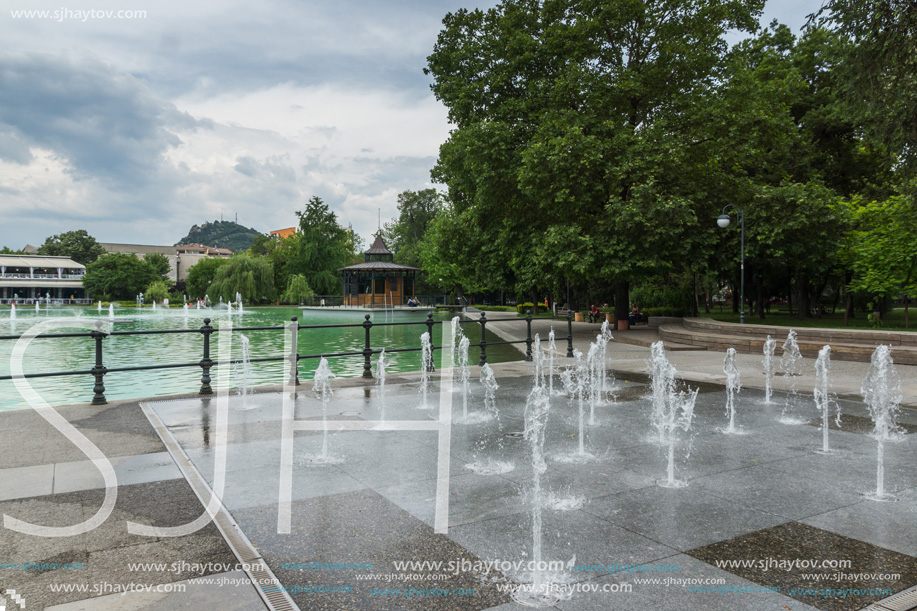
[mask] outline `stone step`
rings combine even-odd
[[[724,351],[730,348],[735,348],[737,352],[749,354],[763,354],[763,347],[767,336],[766,332],[753,337],[750,333],[736,334],[719,332],[715,333],[693,326],[660,326],[659,337],[668,344],[672,343],[693,346],[697,349],[702,347],[710,351]],[[796,337],[802,356],[814,358],[825,344],[831,345],[831,355],[833,359],[868,362],[877,345],[884,342],[870,341],[865,337],[857,338],[865,340],[857,343],[846,341],[826,341],[822,339],[814,340]],[[905,345],[892,345],[891,354],[897,364],[917,365],[917,346]],[[778,343],[775,352],[778,356],[782,354],[782,345],[785,335],[773,337]]]

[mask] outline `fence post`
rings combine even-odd
[[[427,316],[426,324],[427,328],[427,332],[430,339],[431,353],[431,358],[428,367],[428,371],[431,372],[435,371],[435,367],[434,365],[435,359],[433,355],[435,351],[435,346],[433,342],[433,328],[434,326],[433,313],[429,312]]]
[[[90,370],[95,379],[93,390],[94,395],[91,402],[92,405],[103,405],[108,403],[104,394],[105,390],[103,379],[107,370],[103,364],[103,346],[102,341],[106,334],[101,331],[102,322],[99,322],[96,329],[90,332],[91,337],[95,339],[95,366]]]
[[[482,310],[479,322],[481,326],[480,354],[479,365],[480,366],[486,365],[486,344],[487,346],[486,337],[486,322],[485,312]]]
[[[530,362],[533,361],[532,346],[533,341],[532,337],[531,328],[532,317],[531,314],[531,310],[527,310],[526,323],[527,321],[527,336],[525,341],[527,346],[526,351],[526,356],[525,360]]]
[[[210,325],[211,319],[205,317],[204,324],[200,330],[203,336],[203,356],[200,365],[202,369],[201,386],[199,394],[204,395],[214,394],[211,385],[211,380],[210,371],[213,365],[210,355],[210,337],[214,330]]]
[[[363,326],[365,330],[365,344],[363,352],[364,358],[364,369],[362,377],[367,378],[373,378],[371,360],[372,353],[371,342],[371,334],[370,330],[373,325],[370,314],[366,314]]]
[[[573,347],[572,322],[573,315],[568,306],[567,321],[568,327],[567,348],[567,352],[566,356],[569,358],[574,358]]]
[[[290,359],[289,384],[293,386],[300,385],[298,374],[298,333],[299,327],[296,316],[293,316],[288,327],[291,333],[291,351],[288,357]]]

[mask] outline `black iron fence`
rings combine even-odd
[[[232,365],[236,361],[214,361],[211,357],[211,335],[220,332],[219,328],[211,326],[211,319],[205,318],[201,327],[196,329],[141,330],[104,332],[99,330],[85,332],[44,334],[36,337],[46,338],[83,337],[91,339],[94,343],[95,364],[92,369],[38,373],[28,373],[21,376],[6,375],[0,376],[0,381],[11,380],[15,377],[36,378],[89,375],[94,379],[92,405],[106,405],[104,376],[109,373],[187,368],[201,368],[201,383],[199,394],[204,395],[212,394],[211,368]],[[200,361],[139,366],[107,367],[104,363],[104,339],[108,336],[158,335],[165,334],[190,334],[201,334],[202,340],[202,357]],[[531,327],[532,319],[530,311],[524,319],[501,319],[497,321],[487,321],[485,312],[481,312],[480,319],[459,320],[460,325],[476,325],[480,326],[479,343],[469,345],[480,349],[479,367],[487,362],[486,351],[488,346],[520,344],[526,344],[525,361],[532,361],[532,346],[534,342]],[[431,312],[424,321],[410,321],[374,323],[368,313],[362,323],[296,325],[297,331],[316,329],[343,328],[362,328],[366,331],[363,351],[296,355],[294,360],[347,357],[362,356],[364,360],[362,378],[373,378],[371,359],[374,354],[379,354],[381,349],[372,348],[372,329],[378,327],[424,325],[429,335],[432,350],[441,350],[443,346],[436,346],[433,342],[433,328],[436,323]],[[486,325],[491,322],[509,323],[524,323],[526,327],[526,339],[487,342]],[[255,331],[284,331],[291,327],[287,325],[261,327],[233,327],[230,332]],[[573,357],[572,316],[568,314],[567,357]],[[277,362],[288,360],[292,356],[282,355],[274,357],[251,358],[250,363]],[[422,347],[386,349],[386,353],[401,352],[420,352]],[[0,340],[19,340],[22,336],[0,336]],[[297,317],[291,317],[291,323],[297,322]]]

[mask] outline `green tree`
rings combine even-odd
[[[83,277],[82,282],[85,289],[96,298],[105,300],[120,299],[132,299],[142,292],[153,282],[161,279],[156,276],[153,270],[134,254],[114,253],[109,253],[101,256],[95,261],[86,266],[86,271]]]
[[[186,286],[189,296],[196,298],[204,298],[208,293],[211,284],[218,269],[228,263],[229,259],[218,257],[209,257],[199,261],[189,269],[186,278]],[[216,293],[213,298],[216,299]]]
[[[209,290],[210,299],[222,297],[225,302],[235,301],[235,296],[238,292],[246,302],[259,302],[272,299],[274,294],[274,276],[273,267],[267,258],[240,253],[235,255],[224,265],[217,268]]]
[[[844,38],[845,61],[842,66],[846,86],[845,97],[851,104],[850,109],[859,115],[871,136],[888,146],[901,160],[912,176],[917,168],[917,81],[914,77],[917,60],[917,11],[910,0],[828,0],[813,20],[832,28]]]
[[[293,304],[301,304],[305,298],[315,295],[309,287],[304,276],[299,273],[291,277],[288,285],[281,297],[282,301]]]
[[[914,198],[895,196],[881,202],[874,201],[864,205],[856,201],[850,203],[855,218],[856,228],[853,233],[853,260],[854,276],[848,288],[864,291],[873,296],[883,298],[905,296],[905,326],[909,329],[909,300],[917,295],[917,249],[913,248],[917,240],[917,208]]]
[[[560,284],[566,277],[581,281],[600,275],[618,284],[617,310],[622,316],[627,308],[627,282],[663,270],[688,256],[699,233],[692,197],[681,185],[685,176],[696,169],[694,160],[703,129],[701,99],[716,83],[727,47],[724,36],[729,29],[754,31],[762,0],[609,2],[590,0],[539,3],[509,0],[486,12],[461,10],[447,16],[426,70],[434,79],[433,92],[446,106],[456,128],[442,148],[433,178],[448,185],[455,219],[449,239],[454,262],[469,273],[475,270],[495,283],[535,292],[540,286]]]
[[[65,256],[85,265],[91,263],[106,252],[104,248],[84,229],[61,233],[47,238],[38,250],[39,254],[54,256]]]
[[[304,276],[309,287],[320,294],[338,294],[341,289],[341,278],[339,268],[348,265],[357,254],[360,242],[358,237],[338,224],[337,217],[321,199],[314,196],[309,201],[303,211],[297,211],[300,229],[297,234],[281,241],[275,250],[282,256],[284,267],[281,286],[285,286],[291,276],[299,274]]]
[[[11,248],[5,246],[1,248],[0,249],[0,254],[4,254],[8,255],[13,254],[25,254],[24,251],[20,250],[11,249]]]
[[[156,280],[149,285],[144,293],[145,301],[150,303],[155,302],[161,302],[169,296],[169,286],[167,282],[163,280]]]
[[[421,261],[419,245],[432,221],[443,206],[442,194],[431,188],[418,191],[405,191],[398,195],[399,217],[392,222],[385,224],[383,230],[383,238],[389,248],[394,254],[395,261],[405,265],[420,267]]]
[[[172,269],[168,259],[165,255],[158,253],[152,253],[144,256],[143,261],[157,277],[163,279],[167,277]]]

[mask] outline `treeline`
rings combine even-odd
[[[909,5],[888,0],[830,1],[797,37],[784,25],[756,26],[764,3],[757,0],[607,2],[506,0],[494,9],[449,13],[425,69],[455,128],[442,147],[432,176],[449,190],[423,239],[422,262],[430,281],[466,292],[507,291],[538,304],[546,294],[565,302],[569,282],[574,302],[611,302],[622,317],[636,296],[644,307],[663,301],[686,314],[709,306],[718,293],[739,294],[739,210],[745,215],[746,299],[760,317],[774,299],[786,300],[801,318],[822,306],[881,311],[893,301],[917,294],[917,210],[914,154],[917,141],[917,82],[913,78],[912,50],[917,47],[917,17]],[[730,48],[723,37],[730,30],[744,31],[749,37]],[[731,226],[721,230],[715,220],[724,212],[731,215]]]

